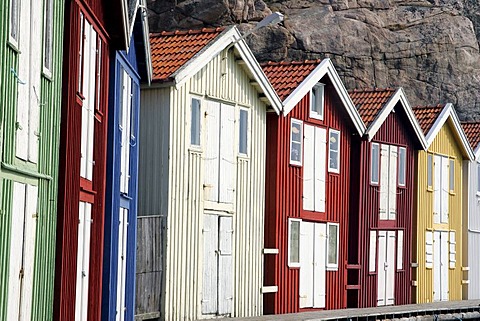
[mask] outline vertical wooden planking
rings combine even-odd
[[[396,244],[396,240],[395,231],[387,231],[387,241],[386,264],[386,276],[385,299],[385,305],[391,305],[395,304],[395,264]]]
[[[206,132],[205,142],[204,171],[204,181],[205,189],[204,187],[205,194],[204,199],[210,201],[218,201],[219,193],[219,183],[218,179],[219,175],[220,141],[219,139],[220,135],[220,122],[221,114],[220,110],[221,104],[218,102],[210,101],[206,101],[206,106],[204,127]]]
[[[387,258],[388,255],[387,250],[387,231],[378,231],[378,265],[377,270],[378,276],[377,305],[382,306],[386,305],[386,286],[389,281],[387,277],[387,263],[388,265]]]
[[[219,270],[218,263],[218,215],[204,215],[203,240],[204,247],[203,252],[203,270],[202,303],[202,313],[207,314],[214,314],[218,312],[218,290],[217,286]]]
[[[304,308],[313,307],[314,300],[313,296],[315,288],[312,282],[314,278],[314,246],[315,242],[314,235],[314,224],[302,221],[300,227],[300,275],[299,286],[300,302],[299,304],[300,308]]]
[[[218,283],[218,309],[217,313],[221,315],[230,315],[233,311],[233,272],[232,248],[233,238],[233,221],[232,217],[220,216],[219,219],[218,244],[218,270],[219,274]]]
[[[314,224],[313,247],[313,285],[313,308],[324,308],[326,305],[326,250],[327,242],[326,237],[327,233],[326,228],[326,224],[320,223],[316,223]]]

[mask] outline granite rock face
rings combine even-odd
[[[462,120],[480,120],[480,1],[471,0],[273,0],[149,0],[151,31],[195,28],[239,24],[242,31],[253,27],[255,23],[275,10],[285,14],[286,19],[282,25],[259,30],[246,39],[259,61],[299,60],[326,57],[331,58],[348,89],[371,87],[403,86],[412,105],[420,105],[452,102],[456,107]]]

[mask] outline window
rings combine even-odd
[[[288,222],[289,226],[288,235],[288,267],[300,267],[300,254],[299,256],[300,248],[300,226],[301,220],[297,219],[289,219]]]
[[[44,72],[51,75],[52,67],[52,59],[53,37],[53,0],[46,0],[45,5],[44,29],[44,55],[43,60]]]
[[[312,88],[310,98],[310,117],[316,119],[323,120],[324,102],[324,85],[322,84],[317,84]]]
[[[427,154],[427,188],[432,189],[433,189],[433,155],[431,154]]]
[[[327,243],[327,269],[338,269],[338,251],[339,229],[339,225],[335,223],[327,223],[327,238],[328,236]]]
[[[371,154],[371,183],[374,184],[378,184],[379,182],[379,163],[380,151],[380,147],[378,143],[372,143]]]
[[[18,43],[19,33],[19,26],[20,4],[20,0],[11,0],[10,13],[10,31],[9,35],[10,39],[10,43],[11,41],[16,47]]]
[[[329,134],[329,164],[328,169],[330,172],[339,173],[340,169],[340,131],[336,130],[330,129]]]
[[[455,165],[455,161],[454,159],[450,159],[449,162],[449,188],[450,192],[453,192],[454,190],[454,177]]]
[[[401,186],[405,186],[406,176],[406,148],[402,147],[400,147],[399,150],[399,160],[398,179],[398,185]]]
[[[480,163],[477,163],[477,195],[480,195]]]
[[[198,146],[200,146],[200,127],[201,115],[200,117],[201,111],[201,104],[199,99],[193,98],[192,97],[191,104],[191,145]]]
[[[302,149],[303,127],[303,122],[295,119],[291,119],[291,131],[290,154],[290,164],[302,166]]]
[[[242,108],[241,110],[240,108],[240,114],[239,135],[239,153],[242,154],[247,155],[248,153],[248,110]]]

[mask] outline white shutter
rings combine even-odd
[[[314,241],[314,224],[305,222],[302,221],[300,227],[300,271],[299,293],[300,297],[299,304],[299,308],[313,307],[313,285],[314,271],[313,267],[314,255],[314,251],[313,247]]]
[[[387,259],[386,255],[387,247],[387,231],[378,231],[378,265],[377,280],[378,284],[377,291],[377,305],[382,306],[386,304],[386,299],[385,301],[386,293],[386,271]]]
[[[219,202],[224,203],[233,203],[235,194],[235,179],[236,175],[235,152],[235,107],[227,104],[221,104],[221,108],[220,113],[221,117],[220,126],[220,164],[219,183],[220,189]]]
[[[220,122],[220,103],[212,101],[206,101],[205,127],[206,137],[205,142],[204,155],[204,190],[205,200],[218,202],[219,163],[219,148],[220,140],[219,142],[220,128],[219,130]]]
[[[434,231],[433,234],[433,250],[434,248],[433,255],[433,275],[434,297],[434,301],[441,301],[441,281],[442,283],[441,276],[441,250],[440,233],[442,232]]]
[[[448,211],[449,201],[448,203],[449,195],[449,159],[446,157],[442,157],[442,171],[441,175],[442,179],[441,196],[441,223],[448,223]]]
[[[375,272],[376,270],[376,251],[377,235],[376,231],[370,231],[370,235],[369,254],[369,272]]]
[[[314,153],[315,149],[315,132],[314,127],[309,125],[304,125],[304,142],[303,146],[304,152],[303,180],[303,210],[314,211],[314,193],[315,171],[314,173],[315,155]]]
[[[222,315],[231,314],[233,311],[233,272],[232,249],[233,227],[232,228],[233,217],[220,216],[219,245],[219,266],[218,270],[219,272],[218,295],[218,314]]]
[[[440,241],[441,261],[441,301],[449,301],[449,283],[448,279],[449,271],[449,267],[448,260],[449,262],[448,253],[449,249],[448,248],[448,232],[442,230],[440,238],[441,242]]]
[[[403,248],[404,232],[401,230],[398,231],[397,250],[397,270],[402,270],[403,268],[403,256],[404,256],[403,252]]]
[[[449,236],[449,268],[451,269],[455,269],[456,263],[456,235],[455,231],[450,231]]]
[[[387,234],[386,268],[385,303],[387,305],[393,305],[395,302],[395,297],[394,293],[395,285],[395,242],[396,237],[395,235],[395,231],[388,231]]]
[[[390,164],[389,167],[389,185],[388,208],[389,212],[388,213],[388,220],[396,220],[396,211],[397,189],[397,179],[398,175],[397,171],[398,159],[398,148],[395,146],[390,146],[389,159]]]
[[[127,249],[128,225],[128,210],[124,208],[120,208],[119,213],[118,239],[117,276],[117,290],[116,313],[116,321],[121,321],[125,320],[125,309],[126,273]]]
[[[327,243],[326,232],[326,224],[322,223],[314,223],[314,242],[313,246],[314,250],[314,256],[313,260],[314,264],[313,283],[313,290],[314,294],[313,299],[313,308],[324,308],[326,304],[326,249]]]
[[[441,160],[441,156],[435,155],[434,156],[434,178],[433,187],[434,191],[433,200],[433,219],[435,224],[436,224],[440,223],[441,201],[441,191],[442,187],[441,180],[441,166],[442,162]]]
[[[89,271],[91,223],[91,210],[92,206],[90,203],[80,202],[79,205],[79,214],[78,237],[77,264],[77,277],[76,292],[75,315],[75,321],[87,321],[88,301]]]
[[[13,182],[13,196],[12,207],[11,236],[9,264],[8,287],[7,315],[6,320],[19,320],[19,314],[22,292],[21,284],[22,285],[23,251],[24,228],[25,222],[25,197],[26,193],[24,184]]]
[[[327,157],[326,153],[327,137],[327,132],[325,128],[315,127],[315,132],[314,173],[315,178],[314,185],[314,207],[316,212],[325,212],[326,192],[325,188],[326,176],[326,161]]]
[[[130,156],[131,118],[131,107],[132,94],[131,85],[132,81],[128,74],[123,70],[122,77],[122,104],[120,112],[121,114],[121,128],[122,132],[121,139],[121,145],[120,188],[120,192],[123,193],[128,194],[129,190],[130,168]]]
[[[434,260],[433,236],[433,233],[430,231],[426,231],[426,241],[425,252],[426,250],[425,257],[425,264],[426,268],[433,268]]]
[[[202,304],[202,314],[212,314],[217,312],[217,295],[218,261],[217,257],[218,239],[218,216],[214,215],[204,215],[203,242],[204,247],[203,262],[203,271]]]
[[[29,86],[30,94],[28,134],[28,160],[33,163],[37,163],[38,159],[39,131],[40,108],[41,100],[41,75],[43,63],[41,55],[34,53],[39,53],[43,51],[42,46],[43,42],[41,36],[43,32],[43,11],[42,1],[26,1],[31,4],[31,10],[30,15],[26,18],[31,20],[31,28],[27,38],[30,38],[30,46],[29,50],[24,52],[29,56],[30,62],[30,79],[31,81]],[[20,35],[20,42],[22,37],[27,35]]]
[[[379,214],[381,220],[388,220],[388,198],[389,190],[388,185],[389,179],[389,145],[381,144],[380,155],[380,192],[379,198],[380,196],[379,208],[380,212]]]

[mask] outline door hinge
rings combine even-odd
[[[24,275],[24,270],[22,267],[19,272],[19,279],[23,279]]]

